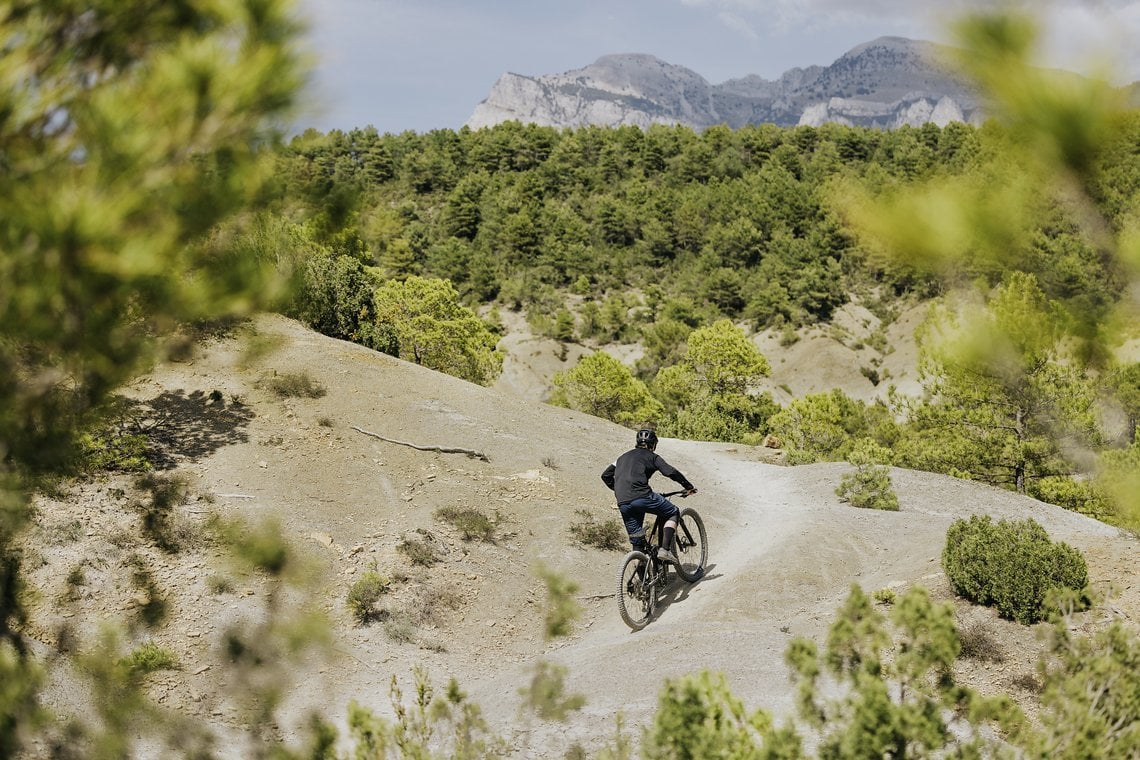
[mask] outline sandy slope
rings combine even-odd
[[[334,619],[334,658],[297,669],[280,730],[292,736],[310,705],[341,723],[350,698],[389,714],[388,691],[393,676],[406,686],[419,666],[440,686],[454,675],[520,757],[561,757],[574,740],[595,748],[610,736],[619,709],[634,735],[650,720],[663,679],[700,669],[720,670],[746,705],[789,714],[794,697],[782,656],[792,635],[822,636],[853,582],[870,591],[919,583],[948,598],[938,559],[947,527],[955,517],[984,512],[999,518],[1035,517],[1049,532],[1087,552],[1095,584],[1119,584],[1116,614],[1140,620],[1140,589],[1132,578],[1137,542],[1100,523],[1012,494],[940,476],[897,470],[892,473],[903,510],[896,514],[858,510],[839,503],[833,491],[846,466],[831,464],[792,468],[770,464],[771,452],[742,446],[665,440],[658,450],[702,489],[689,503],[704,515],[711,545],[708,575],[694,586],[678,585],[655,621],[636,635],[624,627],[612,596],[620,553],[581,548],[572,542],[567,527],[581,509],[598,519],[617,519],[598,474],[631,443],[632,432],[601,420],[522,398],[508,390],[482,388],[305,330],[278,316],[256,322],[262,336],[277,336],[275,352],[243,365],[240,342],[212,342],[192,362],[162,366],[130,390],[142,402],[169,401],[182,415],[167,454],[196,489],[182,518],[198,525],[210,512],[276,519],[322,570],[318,605]],[[207,580],[223,571],[213,548],[201,545],[171,557],[152,549],[141,550],[170,594],[172,615],[154,637],[179,653],[184,669],[154,678],[153,691],[162,704],[237,732],[243,721],[223,685],[225,671],[219,642],[229,622],[258,613],[263,586],[253,579],[219,592]],[[44,560],[30,576],[45,600],[59,598],[61,581],[78,562],[89,580],[68,620],[81,626],[136,610],[121,534],[138,523],[120,495],[130,482],[114,478],[78,488],[67,498],[41,501],[35,551]],[[1004,652],[1003,663],[962,662],[962,676],[980,688],[1031,696],[1022,689],[1039,647],[1034,631],[960,604],[962,625],[983,627]],[[385,602],[394,613],[435,608],[415,629],[412,642],[393,642],[380,624],[356,626],[343,605],[349,585],[370,567],[407,578]],[[542,657],[569,667],[569,688],[586,696],[588,704],[563,727],[520,718],[518,690]],[[540,563],[576,579],[583,613],[568,639],[548,643],[542,636],[543,587],[534,574]],[[496,543],[465,542],[432,515],[442,506],[471,506],[502,518]],[[328,387],[322,398],[277,398],[265,387],[268,376],[303,371]],[[424,530],[441,549],[443,561],[429,568],[410,565],[395,549],[401,539]],[[417,450],[360,433],[354,426],[399,441],[479,450],[488,460]],[[57,641],[57,622],[45,602],[37,635],[45,649]],[[48,539],[78,513],[86,523],[82,537],[66,543]],[[249,749],[235,738],[228,749],[237,758]],[[215,389],[226,399],[220,405],[207,400]],[[65,702],[69,690],[61,687],[52,697]]]

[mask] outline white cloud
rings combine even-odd
[[[916,3],[911,0],[680,0],[682,5],[693,8],[704,8],[721,16],[729,14],[761,32],[773,32],[783,35],[798,33],[804,30],[836,29],[855,24],[873,23],[883,28],[910,30],[914,34],[935,26],[935,13],[965,5],[967,0],[942,0],[937,11],[932,10],[929,4]]]
[[[943,0],[937,4],[900,0],[680,0],[681,4],[690,8],[705,9],[724,25],[755,40],[765,33],[787,36],[873,24],[884,33],[951,42],[951,21],[967,12],[1019,7],[1031,14],[1041,26],[1039,63],[1085,72],[1108,70],[1122,72],[1125,78],[1140,78],[1140,48],[1133,43],[1140,35],[1140,0]]]
[[[718,20],[725,26],[731,30],[751,40],[758,40],[760,36],[752,25],[738,14],[725,11],[723,11],[717,14]]]

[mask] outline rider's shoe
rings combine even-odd
[[[676,565],[680,564],[677,558],[674,554],[663,547],[658,547],[657,554],[657,559],[663,561]]]

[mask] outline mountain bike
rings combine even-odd
[[[695,508],[681,508],[671,550],[681,563],[676,565],[657,559],[657,548],[661,545],[666,521],[654,515],[654,524],[647,532],[649,546],[648,553],[636,550],[630,551],[622,561],[618,576],[618,607],[622,618],[632,630],[640,630],[646,626],[656,611],[658,598],[669,584],[671,567],[683,581],[694,583],[703,576],[707,557],[706,531],[703,521]],[[687,494],[686,490],[660,494],[665,497]]]

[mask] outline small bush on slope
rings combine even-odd
[[[855,470],[843,475],[835,494],[855,507],[895,511],[899,509],[898,497],[893,490],[888,468],[877,463],[889,460],[890,452],[865,438],[856,447],[848,457],[851,464],[855,465]]]
[[[379,601],[390,587],[391,581],[371,569],[352,584],[347,597],[347,604],[354,618],[359,624],[363,625],[380,616]]]
[[[613,551],[623,549],[628,545],[626,533],[621,523],[613,519],[600,521],[595,519],[588,510],[581,509],[576,511],[578,517],[570,526],[570,533],[576,541],[584,546],[592,546],[600,549]]]

